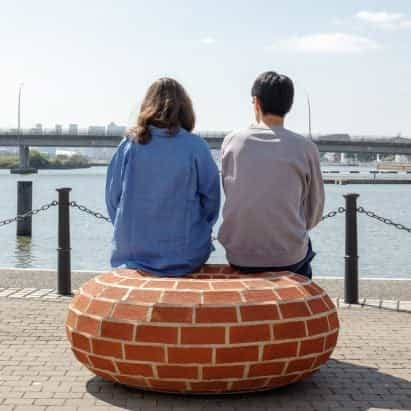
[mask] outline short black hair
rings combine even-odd
[[[272,114],[283,117],[289,112],[292,106],[294,98],[294,86],[292,80],[287,76],[279,74],[273,71],[268,71],[259,75],[252,86],[251,95],[254,97],[258,97],[263,114]]]

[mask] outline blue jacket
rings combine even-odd
[[[211,238],[212,228],[218,218],[220,203],[220,192],[219,171],[206,142],[202,138],[183,129],[174,136],[170,137],[166,129],[150,127],[152,138],[148,144],[141,145],[127,138],[122,140],[112,159],[107,172],[106,187],[106,203],[109,215],[114,225],[114,234],[111,259],[111,266],[139,269],[162,276],[183,276],[198,269],[208,258],[213,248]]]

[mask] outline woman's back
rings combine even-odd
[[[107,177],[106,196],[107,206],[114,225],[113,248],[111,262],[113,267],[124,266],[131,268],[138,268],[161,275],[176,276],[192,272],[206,261],[212,248],[211,241],[212,227],[218,216],[220,196],[218,170],[205,141],[199,137],[181,128],[176,134],[171,135],[167,129],[149,126],[151,138],[149,144],[139,144],[129,139],[123,140],[114,156],[109,168]]]

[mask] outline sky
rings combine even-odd
[[[22,94],[22,126],[31,128],[36,122],[52,128],[55,124],[105,125],[111,121],[130,126],[135,120],[139,106],[148,86],[160,76],[174,77],[183,84],[192,98],[196,112],[198,130],[228,130],[246,127],[253,119],[250,91],[254,79],[263,71],[272,70],[289,75],[294,80],[296,91],[295,102],[286,126],[304,134],[308,130],[307,99],[309,95],[312,108],[312,127],[315,134],[347,132],[354,135],[399,136],[411,137],[411,0],[310,0],[252,0],[190,0],[65,0],[0,0],[0,127],[16,127],[18,84],[24,83]]]

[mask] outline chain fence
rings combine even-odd
[[[15,217],[3,220],[0,220],[0,227],[3,226],[10,224],[15,222],[24,220],[24,219],[32,216],[44,211],[46,211],[50,208],[58,205],[58,201],[53,201],[40,207],[23,214],[15,216]]]
[[[85,206],[79,204],[75,201],[71,201],[69,204],[70,206],[79,210],[80,211],[90,215],[98,219],[101,219],[107,222],[111,223],[111,222],[110,218],[105,216],[101,213],[99,212],[95,212]]]
[[[400,223],[397,223],[388,218],[380,216],[375,213],[360,206],[357,208],[357,212],[385,224],[406,232],[411,233],[411,228],[408,227]],[[41,212],[46,211],[50,208],[59,205],[58,201],[53,201],[38,208],[23,214],[4,220],[0,220],[0,227],[19,221],[37,214]],[[100,212],[94,211],[83,205],[79,204],[75,201],[70,201],[69,206],[98,219],[111,223],[111,219]],[[338,207],[337,209],[329,212],[322,217],[321,221],[334,217],[340,214],[344,214],[346,211],[345,207]]]
[[[343,207],[339,207],[337,210],[333,211],[331,211],[326,214],[322,217],[321,221],[323,221],[329,218],[331,218],[337,216],[337,214],[340,214],[345,213],[346,209]]]
[[[385,224],[393,227],[399,230],[403,230],[409,233],[411,233],[411,228],[407,227],[402,224],[393,222],[392,220],[388,218],[382,217],[371,211],[367,210],[360,206],[360,207],[357,208],[357,212],[360,214],[365,214],[366,216],[376,220]]]

